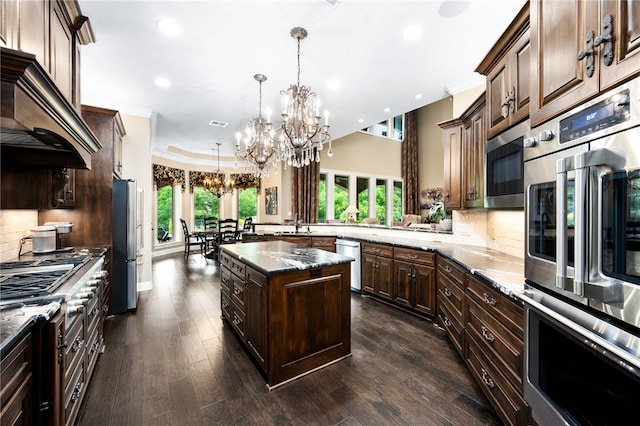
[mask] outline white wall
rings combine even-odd
[[[144,116],[128,114],[120,112],[126,134],[123,139],[123,151],[122,155],[123,161],[122,178],[136,180],[138,189],[142,189],[144,200],[141,219],[143,239],[142,243],[143,247],[138,251],[138,290],[150,289],[152,285],[151,271],[153,226],[151,202],[153,194],[152,189],[151,143],[151,116]]]

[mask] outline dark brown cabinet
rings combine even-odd
[[[361,247],[362,257],[362,273],[361,277],[363,290],[381,297],[388,300],[393,300],[394,296],[393,287],[393,269],[392,265],[393,247],[383,244],[363,243]]]
[[[443,129],[444,157],[444,202],[446,210],[466,208],[484,207],[484,146],[486,142],[485,105],[485,95],[483,94],[458,118],[437,124]]]
[[[334,237],[311,237],[311,247],[331,252],[335,252],[336,248],[335,244],[337,239]]]
[[[394,250],[394,301],[399,304],[416,310],[420,312],[431,316],[435,315],[436,307],[435,292],[435,254],[431,252],[397,247]]]
[[[486,135],[485,112],[485,97],[481,96],[465,113],[462,117],[463,122],[462,145],[462,176],[463,204],[465,208],[475,208],[484,206],[484,148],[487,139]]]
[[[487,134],[487,139],[495,136],[528,117],[529,113],[530,87],[530,42],[529,19],[529,3],[527,2],[511,24],[492,48],[476,69],[476,72],[486,76]]]
[[[265,370],[268,357],[267,346],[268,327],[267,308],[267,277],[252,268],[246,267],[246,273],[245,288],[246,294],[245,298],[247,307],[245,334],[247,347],[261,367]]]
[[[445,209],[449,210],[462,208],[462,171],[461,167],[462,149],[462,132],[463,126],[460,118],[438,124],[443,130],[444,162],[444,195],[443,197]]]
[[[32,403],[32,334],[28,332],[0,362],[2,390],[0,393],[0,424],[5,425],[28,425],[32,424],[32,414],[33,410]]]
[[[536,0],[531,2],[531,44],[532,72],[530,116],[532,128],[595,96],[600,92],[640,74],[640,3],[632,0],[580,0],[550,1]]]
[[[458,266],[452,261],[442,256],[438,256],[437,261],[437,313],[439,322],[443,325],[457,352],[464,358],[464,317],[466,308],[465,285],[465,271]]]
[[[472,275],[468,274],[466,291],[467,301],[465,332],[466,352],[466,363],[505,423],[512,425],[526,425],[529,417],[528,407],[522,395],[524,336],[524,314],[522,304],[504,295]]]

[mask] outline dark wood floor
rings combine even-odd
[[[193,253],[186,262],[181,254],[153,262],[153,290],[141,293],[137,312],[108,318],[105,328],[106,349],[99,360],[79,417],[79,425],[199,425],[203,424],[352,425],[408,424],[417,425],[499,425],[500,421],[443,332],[431,322],[413,316],[366,297],[352,294],[352,357],[315,372],[270,392],[266,388],[264,381],[229,327],[224,325],[220,317],[219,275],[216,263]]]

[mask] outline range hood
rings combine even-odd
[[[34,55],[2,47],[0,51],[1,63],[1,91],[0,150],[3,164],[20,164],[67,167],[72,168],[91,169],[91,155],[103,147],[86,124],[79,113],[60,91],[47,73],[37,61]]]

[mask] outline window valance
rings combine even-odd
[[[259,190],[261,182],[260,178],[252,174],[231,174],[231,179],[233,180],[235,188],[244,189],[255,187]]]
[[[183,192],[184,192],[186,188],[185,179],[185,172],[184,170],[157,164],[153,164],[153,175],[154,183],[158,189],[159,188],[168,185],[174,186],[180,184]]]

